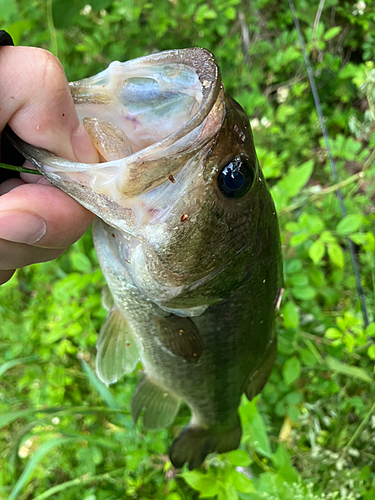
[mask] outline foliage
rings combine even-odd
[[[224,0],[133,0],[93,0],[89,6],[82,1],[0,0],[3,28],[9,31],[17,43],[46,47],[60,57],[71,81],[96,73],[114,59],[125,60],[155,51],[198,45],[212,50],[219,61],[227,89],[238,99],[251,118],[258,154],[278,209],[285,262],[285,292],[278,322],[279,346],[276,366],[258,402],[244,402],[240,411],[245,434],[239,450],[209,458],[200,470],[176,474],[168,460],[166,445],[188,420],[188,410],[181,411],[172,429],[143,432],[141,427],[135,428],[127,411],[138,372],[107,390],[92,374],[96,337],[106,312],[101,307],[100,291],[104,284],[89,233],[56,261],[21,270],[11,282],[0,288],[0,442],[0,496],[8,498],[109,500],[123,498],[176,500],[213,497],[219,500],[372,499],[375,486],[375,391],[374,387],[375,233],[374,189],[375,103],[375,11],[363,2],[299,0],[296,5],[316,77],[348,216],[341,220],[337,199],[298,41],[287,2]],[[348,237],[355,244],[371,324],[364,328],[348,248]]]

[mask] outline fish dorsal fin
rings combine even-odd
[[[101,328],[97,342],[96,371],[99,379],[107,385],[114,383],[120,379],[124,374],[133,371],[139,359],[139,354],[128,323],[117,308],[114,305],[108,314]]]
[[[261,392],[267,381],[272,371],[273,366],[275,362],[277,353],[277,342],[276,337],[270,341],[269,346],[263,358],[263,362],[256,371],[252,373],[248,380],[246,384],[245,393],[248,399],[251,400],[258,394]]]
[[[159,338],[171,353],[182,358],[188,362],[193,363],[198,362],[203,350],[203,340],[197,327],[193,321],[187,317],[181,317],[174,315],[157,319],[159,330]]]
[[[129,140],[125,132],[114,124],[106,120],[99,118],[83,118],[83,125],[90,137],[99,153],[106,162],[115,160],[129,156],[132,152]]]
[[[131,415],[136,423],[143,409],[143,423],[146,428],[153,429],[167,427],[172,424],[178,412],[180,403],[180,399],[161,384],[147,375],[145,375],[138,384],[133,394],[131,401]]]

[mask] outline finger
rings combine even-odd
[[[15,268],[21,268],[36,263],[43,262],[54,259],[61,255],[66,249],[48,249],[40,248],[25,244],[8,241],[0,239],[0,270],[5,271],[11,271]]]
[[[45,50],[28,47],[14,47],[8,46],[0,48],[0,65],[1,69],[0,90],[0,103],[1,107],[0,124],[0,131],[8,123],[18,136],[35,146],[45,148],[65,158],[75,161],[98,162],[98,155],[85,129],[80,125],[63,69],[58,59]]]
[[[1,285],[7,282],[13,275],[15,271],[16,270],[8,270],[4,271],[0,270],[0,285]]]
[[[74,200],[63,192],[53,186],[34,184],[24,184],[16,188],[0,197],[0,238],[15,242],[32,244],[38,247],[53,248],[65,248],[78,240],[88,228],[94,219],[94,215],[80,205]]]
[[[7,180],[0,184],[0,196],[9,192],[13,189],[19,186],[24,184],[24,183],[21,179],[17,178],[12,178]]]

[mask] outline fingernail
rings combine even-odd
[[[46,222],[39,216],[37,214],[25,211],[13,210],[14,211],[0,212],[0,238],[11,241],[20,243],[33,244],[37,242],[46,234],[47,228]]]
[[[89,135],[81,123],[73,136],[71,141],[74,153],[78,161],[86,163],[94,163],[99,162],[99,158],[98,153],[91,140]]]

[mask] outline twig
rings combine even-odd
[[[304,205],[308,202],[310,202],[322,196],[329,194],[338,190],[356,181],[364,176],[363,172],[359,172],[338,183],[324,189],[317,193],[315,193],[309,196],[308,200],[303,200],[299,202],[294,203],[282,209],[278,212],[279,214],[284,213],[289,213]]]

